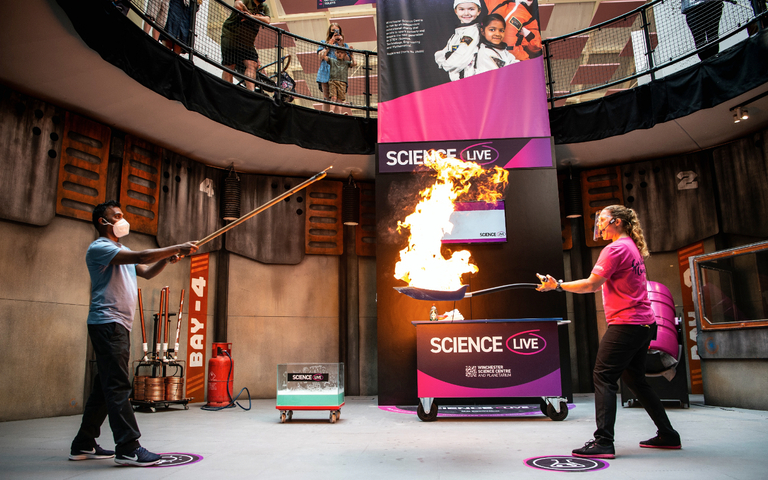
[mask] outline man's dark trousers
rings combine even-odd
[[[92,448],[100,434],[100,428],[107,416],[118,453],[129,453],[140,446],[138,440],[140,433],[130,401],[132,387],[129,378],[130,332],[119,323],[113,322],[108,324],[88,325],[89,336],[95,353],[98,372],[95,378],[92,391],[86,403],[80,429],[73,442],[73,446],[84,448]]]

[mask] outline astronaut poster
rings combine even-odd
[[[541,38],[538,25],[538,0],[421,0],[417,2],[406,0],[377,0],[379,59],[379,159],[393,158],[391,152],[402,150],[395,144],[417,144],[426,150],[440,148],[440,142],[467,142],[468,149],[482,142],[504,156],[491,163],[509,167],[552,167],[552,159]],[[534,148],[504,148],[505,140],[527,138]]]

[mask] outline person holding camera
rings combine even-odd
[[[343,50],[332,49],[327,46],[323,51],[323,60],[329,63],[330,67],[329,80],[328,85],[330,100],[334,102],[342,103],[346,101],[346,95],[348,80],[348,71],[350,67],[355,65],[351,52],[347,52]],[[337,105],[330,105],[330,112],[334,113]],[[343,43],[343,37],[336,42],[339,44]],[[335,52],[335,57],[329,56]]]
[[[343,33],[341,27],[336,23],[330,23],[326,38],[322,43],[325,44],[318,47],[317,51],[321,61],[317,74],[316,81],[325,101],[331,100],[330,91],[330,63],[324,59],[326,55],[331,58],[336,58],[336,52],[325,45],[332,45],[341,46],[347,48],[351,48],[347,44],[343,42]],[[323,107],[325,111],[329,110],[327,102]]]

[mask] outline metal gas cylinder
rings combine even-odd
[[[231,397],[233,389],[234,369],[233,361],[231,357],[231,343],[213,343],[212,348],[212,356],[208,363],[208,384],[207,395],[208,401],[207,406],[214,407],[220,407],[229,405],[231,401]]]

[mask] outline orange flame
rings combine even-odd
[[[454,252],[449,259],[444,258],[441,252],[443,236],[454,228],[449,219],[454,210],[454,201],[479,201],[494,202],[501,198],[507,183],[508,171],[496,166],[491,170],[486,170],[476,163],[467,162],[430,151],[423,163],[434,170],[436,175],[436,183],[418,193],[422,199],[417,205],[414,212],[406,217],[404,221],[398,221],[398,231],[405,227],[410,230],[408,246],[400,252],[400,260],[395,266],[395,278],[403,280],[413,287],[449,291],[458,290],[462,285],[461,276],[466,273],[474,273],[479,271],[478,267],[470,262],[471,253],[466,250]]]

